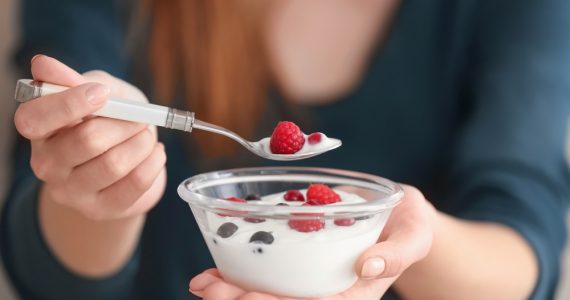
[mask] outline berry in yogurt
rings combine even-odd
[[[289,190],[283,195],[284,200],[289,201],[299,201],[303,202],[305,201],[305,197],[304,196],[299,190]]]
[[[317,153],[330,150],[340,146],[341,142],[337,139],[327,137],[324,133],[318,132],[308,135],[304,134],[300,128],[295,123],[288,121],[281,121],[276,126],[270,138],[262,138],[259,142],[264,150],[273,154],[291,155],[296,154]]]
[[[257,231],[259,232],[254,233],[248,242],[253,243],[272,244],[274,240],[274,238],[271,232],[261,231]]]
[[[261,198],[259,194],[248,194],[244,199],[248,201],[254,201],[261,200]]]
[[[238,230],[238,226],[236,224],[229,222],[222,224],[218,229],[216,234],[223,238],[227,238],[231,236]]]
[[[334,224],[338,226],[352,226],[357,221],[353,218],[345,218],[341,219],[336,219],[334,220]]]
[[[323,134],[318,132],[317,133],[313,133],[308,136],[307,140],[310,145],[314,145],[320,143],[322,139]]]
[[[329,187],[323,184],[311,184],[307,191],[307,203],[310,205],[323,205],[335,203],[341,201],[340,196]]]
[[[285,121],[279,122],[274,130],[270,140],[270,148],[272,153],[277,154],[292,154],[296,153],[303,148],[303,146],[305,143],[305,139],[304,135],[298,126],[292,122]]]

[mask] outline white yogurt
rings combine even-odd
[[[331,148],[339,144],[340,142],[338,139],[330,138],[321,132],[321,142],[314,144],[309,144],[308,139],[308,135],[304,134],[305,142],[300,150],[294,153],[296,155],[300,154],[309,153],[322,152]],[[261,146],[264,151],[268,153],[272,153],[270,146],[270,142],[271,138],[267,137],[262,139],[258,142]]]
[[[353,267],[356,260],[365,250],[376,242],[391,211],[386,211],[364,220],[359,220],[351,226],[339,226],[334,224],[334,220],[326,220],[324,229],[314,232],[299,232],[289,227],[288,220],[269,219],[260,223],[251,223],[237,217],[223,217],[210,212],[206,212],[206,218],[200,218],[204,224],[199,224],[210,251],[218,268],[225,279],[246,289],[291,297],[320,297],[332,295],[348,289],[358,279]],[[251,236],[258,231],[271,232],[274,238],[273,244],[249,243]],[[285,202],[290,205],[300,205],[304,202],[288,202],[283,200],[283,193],[263,197],[258,205],[274,205],[280,202]],[[227,222],[231,222],[239,227],[231,237],[223,238],[216,234],[218,227]],[[342,203],[366,202],[356,195],[340,191],[335,191],[342,197]]]

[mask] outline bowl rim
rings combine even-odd
[[[319,213],[319,217],[355,217],[373,214],[392,209],[402,201],[403,191],[400,185],[385,178],[361,172],[343,170],[331,168],[313,167],[300,167],[289,166],[285,167],[256,167],[228,169],[203,173],[187,178],[180,183],[177,190],[180,197],[192,207],[196,207],[217,213],[231,211],[232,216],[240,217],[247,216],[254,216],[274,218],[297,219],[315,218],[315,213]],[[381,191],[386,193],[385,197],[360,203],[341,204],[317,206],[272,206],[249,203],[239,203],[203,195],[195,191],[196,189],[237,182],[269,181],[309,182],[312,177],[319,177],[315,182],[330,184],[350,183],[355,186]],[[248,175],[231,176],[237,173],[253,173]],[[259,176],[265,177],[260,180]]]

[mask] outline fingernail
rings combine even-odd
[[[42,54],[37,54],[35,55],[34,55],[30,61],[31,65],[32,64],[34,60],[44,55]]]
[[[382,274],[385,268],[385,262],[382,258],[378,257],[373,257],[375,258],[370,258],[366,260],[363,267],[361,272],[361,276],[366,279],[369,279],[377,277]]]
[[[105,96],[106,96],[110,93],[110,89],[106,86],[101,84],[96,83],[87,89],[85,93],[87,101],[94,105],[102,103],[106,98]]]

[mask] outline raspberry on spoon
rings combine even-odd
[[[287,121],[279,122],[274,130],[270,140],[270,149],[272,153],[277,154],[293,154],[299,151],[303,146],[305,142],[305,138],[303,133],[297,125],[292,122]]]

